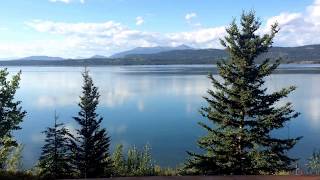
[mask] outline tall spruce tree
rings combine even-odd
[[[273,130],[279,129],[285,126],[286,122],[297,117],[299,113],[294,112],[291,102],[283,105],[276,103],[295,89],[294,85],[272,93],[267,93],[267,89],[265,85],[265,77],[271,74],[280,64],[280,60],[276,60],[276,63],[271,63],[269,59],[264,60],[260,65],[255,62],[256,57],[268,51],[272,44],[273,39],[279,30],[277,23],[271,26],[271,33],[260,36],[257,32],[260,27],[261,23],[255,16],[255,12],[251,11],[242,13],[240,24],[239,26],[235,20],[226,29],[227,35],[221,42],[229,54],[229,61],[223,61],[217,64],[217,67],[222,81],[219,81],[210,74],[208,76],[212,83],[214,90],[208,90],[209,97],[204,97],[209,106],[200,108],[202,115],[209,120],[210,124],[199,122],[200,125],[206,130],[207,134],[198,140],[198,146],[206,152],[202,154],[188,152],[190,157],[186,164],[186,168],[190,168],[202,174],[223,174],[228,175],[235,174],[239,175],[258,174],[273,174],[280,171],[287,171],[292,169],[292,163],[296,160],[287,156],[287,151],[291,149],[301,137],[295,138],[282,139],[272,136]]]
[[[0,153],[0,169],[4,169],[4,163],[6,160],[8,154],[10,154],[11,147],[15,147],[18,145],[15,140],[12,136],[12,131],[22,129],[19,125],[23,120],[26,114],[26,111],[22,110],[21,103],[21,101],[16,101],[14,98],[16,91],[19,87],[19,84],[21,72],[19,72],[15,75],[13,75],[11,80],[8,80],[9,73],[6,68],[1,70],[0,71]]]
[[[70,149],[71,145],[70,138],[74,137],[69,133],[69,130],[65,127],[63,123],[57,123],[58,118],[55,112],[54,119],[54,127],[49,127],[43,132],[46,136],[45,143],[43,147],[42,146],[42,151],[41,155],[39,159],[39,167],[41,171],[40,175],[45,178],[51,178],[55,179],[66,178],[70,178],[74,172],[74,169],[71,163],[71,153]]]
[[[110,139],[105,128],[100,127],[103,118],[99,116],[96,111],[99,101],[100,94],[99,96],[98,88],[94,86],[93,81],[89,74],[87,70],[82,74],[84,81],[82,95],[80,98],[79,106],[81,109],[77,117],[74,117],[75,121],[80,125],[80,128],[76,130],[78,135],[75,143],[76,157],[75,162],[81,177],[87,178],[100,177],[107,177],[111,175],[112,161],[109,153]]]

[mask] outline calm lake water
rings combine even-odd
[[[153,156],[157,164],[164,166],[175,166],[185,161],[187,150],[198,151],[195,140],[205,132],[196,124],[203,119],[198,112],[202,105],[207,105],[202,98],[211,86],[205,75],[215,67],[211,66],[180,66],[126,66],[104,67],[93,67],[89,68],[95,83],[99,88],[101,96],[98,113],[104,117],[103,126],[106,127],[112,139],[111,151],[117,143],[122,143],[125,148],[134,145],[140,148],[147,143],[151,145]],[[81,72],[84,68],[78,67],[10,67],[9,71],[15,73],[21,68],[23,72],[21,83],[16,98],[22,101],[23,108],[27,111],[27,115],[22,124],[22,130],[16,131],[15,135],[19,141],[25,145],[24,154],[24,167],[31,167],[38,160],[45,137],[40,133],[48,126],[52,126],[55,109],[59,116],[59,120],[66,123],[67,127],[72,130],[78,126],[71,117],[76,115],[79,109],[77,105],[81,91],[82,79]],[[300,164],[304,164],[315,148],[320,148],[320,65],[287,65],[282,67],[284,74],[275,74],[268,78],[266,85],[271,92],[293,84],[299,88],[286,99],[293,102],[294,109],[302,113],[298,118],[288,123],[284,129],[274,134],[283,137],[305,136],[289,154],[300,159]]]

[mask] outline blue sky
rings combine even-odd
[[[231,21],[233,17],[238,17],[242,11],[254,9],[263,22],[261,32],[267,32],[269,25],[277,20],[282,27],[282,31],[275,42],[276,45],[291,46],[320,43],[320,0],[306,0],[301,1],[283,0],[270,0],[266,1],[252,0],[225,0],[221,1],[209,0],[9,0],[1,2],[0,10],[0,58],[9,57],[19,57],[31,55],[42,55],[72,57],[81,56],[85,57],[97,54],[106,55],[140,46],[173,46],[184,44],[197,48],[221,48],[217,40],[224,35],[224,29]]]

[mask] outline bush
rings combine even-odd
[[[314,151],[312,155],[308,160],[307,166],[309,173],[313,174],[318,175],[320,174],[320,151]]]
[[[20,172],[22,171],[16,172],[4,171],[0,171],[0,179],[11,180],[36,180],[40,179],[39,177],[35,176],[30,173],[26,172]]]
[[[133,147],[128,149],[127,155],[125,159],[123,152],[123,147],[122,145],[118,145],[112,157],[114,172],[113,176],[154,176],[155,174],[154,162],[152,159],[151,153],[151,149],[149,145],[145,145],[145,146],[142,151],[139,151],[134,145]]]

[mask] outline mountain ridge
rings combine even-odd
[[[29,57],[25,57],[17,59],[18,60],[49,60],[47,61],[56,60],[64,60],[64,58],[60,57],[45,56],[27,56]]]
[[[182,64],[214,64],[221,60],[228,60],[228,55],[226,51],[222,49],[186,49],[184,50],[174,50],[161,52],[150,54],[131,54],[127,55],[123,58],[111,58],[105,57],[97,58],[71,59],[45,60],[29,59],[7,60],[0,61],[0,66],[38,66],[93,66],[116,65],[159,65]],[[260,55],[256,60],[257,63],[261,63],[264,59],[269,58],[273,63],[275,59],[281,58],[283,64],[293,63],[315,64],[315,63],[320,64],[320,43],[315,45],[310,45],[295,47],[273,47],[266,53]]]
[[[165,52],[175,50],[179,50],[194,49],[186,45],[182,44],[183,45],[175,46],[176,47],[165,46],[147,47],[137,47],[130,50],[124,51],[117,53],[114,54],[109,57],[112,58],[123,58],[127,56],[127,55],[138,54],[152,54],[161,52]]]
[[[102,59],[107,58],[107,56],[99,55],[94,55],[89,58],[91,59]]]

